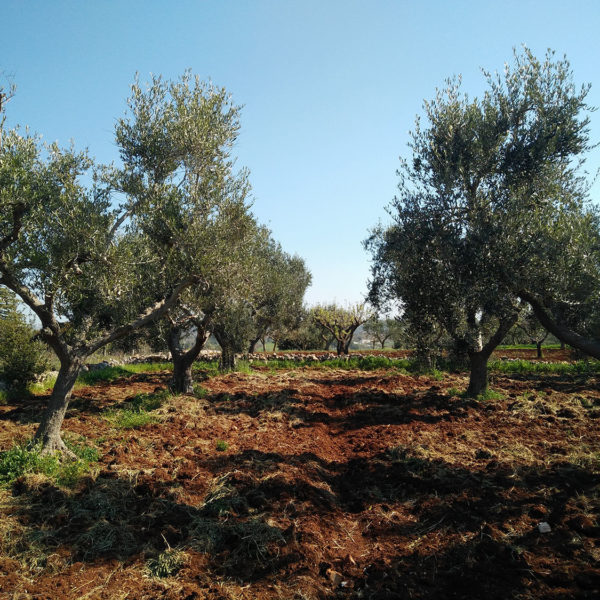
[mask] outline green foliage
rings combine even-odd
[[[472,99],[460,91],[460,79],[451,81],[425,106],[426,124],[416,123],[411,142],[412,157],[402,163],[399,193],[390,210],[394,220],[392,227],[376,229],[365,245],[372,251],[374,260],[370,299],[378,305],[399,301],[417,339],[419,354],[428,355],[445,334],[450,336],[455,359],[482,351],[487,357],[515,322],[522,288],[549,292],[563,290],[572,302],[590,295],[590,289],[600,289],[598,273],[598,230],[594,214],[583,207],[585,187],[575,171],[579,156],[589,148],[585,100],[588,87],[577,92],[567,60],[554,60],[551,51],[541,63],[526,49],[499,75],[486,74],[488,89],[481,99]]]
[[[306,308],[302,308],[298,315],[294,324],[288,327],[281,333],[281,337],[278,341],[278,348],[282,350],[320,350],[327,349],[332,339],[331,334],[318,325],[314,318],[313,311]]]
[[[7,485],[20,477],[29,473],[42,473],[60,485],[71,486],[75,484],[81,476],[89,471],[91,464],[98,461],[99,455],[97,449],[89,446],[67,443],[68,448],[77,456],[77,460],[62,460],[55,454],[42,454],[40,445],[20,444],[14,446],[9,450],[0,453],[0,484]]]
[[[148,413],[130,409],[123,409],[107,415],[107,419],[113,423],[117,427],[121,429],[136,429],[158,422],[157,416]]]
[[[123,404],[121,408],[109,410],[105,417],[117,427],[123,429],[135,429],[159,421],[157,415],[151,413],[162,406],[165,401],[171,396],[168,389],[151,394],[138,394]]]
[[[476,400],[480,402],[483,402],[495,400],[500,400],[504,398],[503,394],[488,388],[481,394],[477,395]]]
[[[39,340],[34,339],[35,331],[18,309],[16,296],[4,286],[0,286],[0,380],[4,381],[14,393],[23,393],[34,380],[36,376],[44,372],[48,365],[48,354],[46,346]]]
[[[363,304],[358,304],[344,307],[333,304],[326,306],[317,306],[312,309],[312,316],[315,322],[322,328],[331,334],[337,342],[337,354],[348,354],[353,335],[358,327],[372,318],[374,313]]]
[[[168,370],[172,370],[172,363],[139,363],[137,364],[131,364],[116,366],[112,366],[81,372],[77,381],[78,385],[92,385],[102,382],[110,382],[139,373],[163,371]]]
[[[235,173],[230,153],[239,131],[239,112],[226,90],[202,82],[188,71],[176,81],[165,81],[155,76],[147,87],[134,83],[126,115],[117,121],[115,135],[122,166],[95,168],[87,154],[44,145],[39,138],[17,130],[1,131],[0,158],[0,279],[34,311],[42,324],[41,335],[65,367],[59,374],[65,392],[54,414],[45,413],[38,433],[52,447],[56,433],[47,437],[49,423],[59,423],[73,373],[78,362],[144,327],[173,307],[182,291],[198,282],[214,284],[213,278],[228,272],[224,250],[253,220],[246,203],[249,190],[246,172]],[[84,181],[93,181],[93,187],[84,187]],[[92,382],[97,375],[86,375]]]
[[[215,446],[217,451],[222,452],[227,450],[229,446],[228,443],[222,440],[217,440]]]
[[[210,394],[209,390],[201,385],[196,383],[193,387],[193,394],[196,398],[201,399],[205,398]]]
[[[236,372],[247,374],[251,373],[250,363],[246,360],[239,360],[236,364],[236,369],[235,367]]]
[[[365,323],[363,328],[366,334],[371,338],[374,349],[376,341],[383,349],[387,340],[392,339],[394,342],[394,347],[402,341],[406,336],[402,322],[400,320],[391,318],[381,318],[377,315],[375,315]]]
[[[497,361],[495,360],[489,363],[490,370],[495,372],[516,374],[525,373],[555,374],[558,375],[588,375],[595,374],[600,372],[600,361],[593,360],[587,361],[578,361],[574,363],[553,363],[533,362],[525,360]]]

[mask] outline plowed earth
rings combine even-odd
[[[282,372],[234,373],[205,380],[206,397],[173,396],[157,412],[160,422],[134,430],[118,430],[105,418],[106,410],[141,392],[150,393],[167,385],[168,373],[146,374],[77,390],[64,426],[65,437],[75,440],[82,436],[96,443],[101,453],[98,471],[72,489],[58,488],[40,476],[27,476],[0,494],[4,551],[0,559],[0,599],[145,599],[478,598],[600,598],[600,390],[595,377],[542,376],[496,377],[493,386],[504,397],[484,402],[463,399],[455,393],[468,383],[463,375],[445,375],[441,381],[389,371],[373,372],[299,369]],[[0,450],[33,433],[44,397],[24,405],[0,407]],[[151,577],[146,566],[161,553],[179,557],[180,569],[168,578]],[[540,533],[539,523],[549,523],[550,532]]]

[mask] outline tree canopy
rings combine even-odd
[[[345,307],[334,303],[329,305],[320,305],[313,308],[313,317],[316,323],[331,334],[337,343],[337,355],[348,354],[353,335],[357,328],[362,324],[371,319],[374,314],[372,310],[362,303],[351,305]]]
[[[233,221],[247,213],[243,184],[240,193],[226,193],[232,182],[231,149],[239,129],[239,108],[234,105],[225,90],[204,83],[187,72],[180,79],[167,83],[157,76],[145,89],[138,81],[133,85],[127,115],[117,122],[116,137],[123,165],[96,169],[87,154],[53,145],[45,146],[38,137],[16,129],[3,132],[0,153],[0,282],[18,295],[41,320],[43,337],[62,363],[53,393],[36,435],[46,450],[66,450],[59,433],[74,382],[85,358],[102,347],[125,336],[165,314],[174,305],[184,288],[203,282],[209,264],[213,269],[220,256],[211,251],[217,238],[234,235]],[[139,314],[130,312],[139,306],[140,285],[146,285],[155,292]],[[84,187],[81,176],[91,170],[94,186]]]
[[[484,73],[489,87],[481,99],[471,99],[460,90],[460,79],[452,80],[425,106],[426,126],[417,121],[410,146],[412,158],[401,164],[399,194],[390,208],[393,225],[376,229],[366,243],[374,258],[369,297],[376,303],[399,299],[414,325],[430,337],[439,326],[454,339],[454,351],[468,356],[471,362],[470,394],[477,395],[487,387],[487,358],[516,321],[524,289],[542,290],[551,297],[561,289],[562,277],[583,283],[586,270],[593,271],[599,263],[592,258],[583,259],[591,244],[569,245],[578,231],[581,238],[594,238],[591,213],[585,204],[585,185],[577,170],[579,160],[590,147],[585,99],[589,88],[576,89],[567,59],[555,60],[551,51],[541,63],[527,49],[514,55],[514,65],[506,67],[503,74]]]

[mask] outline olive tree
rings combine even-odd
[[[257,342],[270,334],[276,343],[282,332],[291,327],[297,319],[302,309],[305,292],[311,281],[311,274],[306,268],[304,260],[297,256],[292,256],[283,251],[280,245],[273,240],[266,240],[257,250],[257,273],[253,281],[256,287],[253,294],[253,315],[254,329],[250,343],[249,352],[254,352]]]
[[[328,349],[333,340],[333,336],[329,332],[318,325],[314,319],[314,309],[310,309],[306,307],[302,307],[297,314],[294,321],[281,331],[278,340],[279,348],[283,350],[317,350]]]
[[[224,171],[218,166],[229,160],[229,151],[239,128],[238,111],[224,90],[205,84],[187,72],[179,81],[165,82],[156,77],[145,90],[137,81],[132,88],[127,114],[116,123],[116,139],[123,165],[95,171],[88,155],[54,145],[44,146],[38,138],[17,129],[3,132],[0,158],[0,283],[13,290],[41,321],[40,335],[60,360],[59,375],[35,436],[45,451],[67,451],[59,433],[76,378],[86,358],[103,347],[122,338],[164,315],[188,286],[202,282],[204,263],[189,261],[200,256],[199,250],[219,222],[223,200],[220,189]],[[140,284],[140,272],[149,279],[162,276],[173,265],[178,265],[178,277],[167,283],[139,314],[132,314]],[[92,170],[95,182],[91,189],[83,186],[82,175]]]
[[[522,313],[516,325],[523,332],[530,343],[536,346],[537,356],[538,359],[544,358],[543,357],[542,345],[550,333],[540,324],[538,319],[532,311],[529,310]]]
[[[252,351],[257,341],[271,330],[291,322],[301,306],[305,290],[311,279],[301,258],[285,253],[266,227],[256,224],[230,258],[231,268],[218,289],[211,296],[213,311],[211,322],[211,331],[221,347],[220,369],[225,370],[235,369],[235,354]]]
[[[336,350],[338,355],[348,355],[350,346],[354,333],[359,326],[371,319],[374,314],[372,310],[363,304],[359,303],[345,307],[335,304],[328,305],[320,305],[313,308],[313,317],[316,323],[333,336],[336,342]]]
[[[580,118],[587,89],[575,90],[567,60],[555,61],[551,52],[542,63],[526,50],[515,54],[514,64],[499,75],[485,74],[489,88],[481,99],[471,99],[460,91],[460,80],[452,80],[425,106],[426,126],[416,123],[410,147],[414,156],[401,164],[399,194],[390,209],[394,224],[376,229],[367,243],[374,257],[371,299],[380,302],[390,298],[397,299],[417,318],[425,312],[453,338],[455,353],[467,355],[472,370],[467,394],[476,396],[487,388],[487,360],[517,319],[522,300],[530,301],[521,288],[523,280],[532,284],[536,258],[549,264],[554,258],[535,248],[540,241],[541,223],[571,221],[579,214],[578,180],[573,173],[572,161],[587,148],[587,118]]]
[[[399,334],[399,320],[397,319],[386,317],[382,318],[376,314],[364,324],[364,331],[371,339],[373,347],[374,349],[376,343],[380,343],[381,349],[385,349],[385,344],[388,339],[392,339]]]

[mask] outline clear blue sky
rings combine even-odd
[[[370,262],[360,243],[378,220],[386,217],[384,208],[396,194],[398,157],[407,154],[408,133],[421,106],[450,75],[462,73],[465,91],[477,96],[484,88],[480,67],[499,71],[512,55],[512,48],[525,44],[540,57],[549,46],[570,59],[577,81],[593,83],[590,102],[600,107],[600,3],[596,0],[421,1],[347,0],[209,0],[205,1],[125,0],[1,0],[0,69],[18,85],[17,94],[8,107],[8,124],[20,123],[43,135],[45,140],[85,147],[102,163],[119,159],[112,137],[115,119],[123,113],[135,71],[145,80],[151,72],[175,79],[187,68],[229,90],[238,104],[243,104],[242,131],[237,148],[238,164],[250,168],[254,194],[254,212],[288,251],[304,257],[314,277],[306,298],[309,302],[358,301],[365,295]],[[592,137],[600,142],[600,119],[597,112],[592,120]],[[589,163],[592,170],[600,167],[600,150],[596,150]]]

